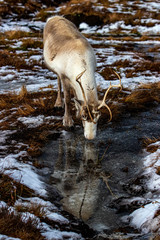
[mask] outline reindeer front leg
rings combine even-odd
[[[58,86],[58,92],[56,101],[54,107],[59,107],[57,108],[63,107],[62,93],[61,88],[61,80],[59,76],[57,76]]]
[[[63,125],[67,127],[72,127],[73,125],[73,120],[71,114],[71,99],[70,92],[70,88],[69,84],[66,83],[64,79],[62,82],[63,82],[64,99],[65,105],[65,113],[63,119]]]

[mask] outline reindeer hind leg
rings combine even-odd
[[[74,122],[73,121],[71,113],[71,103],[70,88],[69,84],[65,81],[67,79],[62,79],[64,94],[65,110],[65,112],[63,120],[63,125],[67,127],[72,127]]]

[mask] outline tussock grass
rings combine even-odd
[[[35,219],[30,218],[32,217],[27,217],[25,221],[22,219],[22,215],[17,213],[11,212],[9,212],[7,207],[5,208],[0,209],[0,224],[1,234],[16,238],[19,238],[23,240],[43,240],[44,238],[41,234],[39,230],[37,228],[38,223],[40,223]]]
[[[160,137],[158,138],[152,137],[154,138],[152,138],[147,137],[142,140],[142,141],[144,148],[146,148],[147,151],[151,153],[156,152],[159,147],[160,146],[156,145],[153,144],[159,141],[160,141]]]
[[[1,99],[0,100],[0,109],[2,109],[6,108],[7,104],[7,102],[5,100]]]
[[[126,97],[125,102],[128,103],[144,104],[145,102],[149,103],[147,102],[152,102],[153,100],[152,96],[151,96],[150,92],[149,92],[145,90],[137,90],[133,92],[128,96]]]
[[[145,73],[148,69],[151,73],[154,72],[160,73],[160,62],[142,61],[144,62],[140,63],[139,63],[135,65],[133,70],[126,70],[126,77],[127,77],[131,78],[130,77],[138,76],[138,74],[142,73],[143,71],[144,75],[148,75]]]
[[[48,7],[50,8],[40,10],[37,14],[36,17],[36,18],[42,21],[46,21],[47,19],[48,18],[52,16],[53,16],[53,11],[56,9],[53,7]]]
[[[107,66],[104,68],[103,69],[100,73],[104,78],[105,79],[113,80],[117,80],[117,77],[113,71],[114,70],[110,67]]]
[[[100,25],[104,23],[103,19],[107,14],[108,13],[107,9],[103,9],[100,13],[94,9],[92,7],[93,3],[92,2],[87,0],[88,1],[80,0],[82,1],[71,0],[61,9],[60,14],[63,15],[67,18],[72,21],[78,26],[83,21],[93,26],[94,25]],[[79,4],[77,6],[77,3],[81,3]]]
[[[4,33],[4,37],[10,40],[19,39],[26,37],[32,36],[31,35],[31,33],[22,31],[20,30],[9,30],[11,31],[7,31]]]
[[[16,30],[12,30],[6,31],[2,33],[0,33],[0,44],[4,43],[3,42],[4,40],[7,45],[9,41],[10,42],[13,42],[13,40],[18,40],[16,39],[20,40],[20,39],[24,40],[24,38],[35,38],[42,37],[42,33],[26,32],[23,31],[18,29],[14,29]]]
[[[129,95],[126,97],[125,97],[124,101],[128,106],[128,108],[138,110],[142,110],[150,107],[155,105],[155,102],[160,103],[160,92],[159,83],[154,83],[156,84],[148,84],[147,87],[149,88],[145,88],[146,87],[144,84],[144,87],[142,85],[141,88],[134,91]]]
[[[30,69],[30,66],[27,64],[26,63],[24,57],[22,55],[18,55],[11,52],[7,50],[1,50],[0,53],[1,56],[0,61],[0,67],[8,65],[13,66],[17,69],[19,70],[22,69]]]
[[[28,39],[24,39],[22,44],[21,47],[22,50],[25,51],[29,49],[35,48],[33,49],[38,48],[42,49],[43,48],[43,44],[42,41],[37,40],[29,38]]]
[[[31,204],[26,205],[16,204],[15,208],[17,212],[28,212],[32,214],[41,219],[45,218],[46,216],[46,212],[45,207],[39,204],[33,203]]]
[[[28,93],[27,89],[25,85],[23,85],[17,97],[21,99],[22,99],[26,98]]]
[[[106,101],[108,101],[108,103],[107,103],[111,110],[113,115],[112,122],[114,122],[120,119],[123,114],[127,113],[131,113],[133,114],[145,110],[145,111],[153,107],[157,106],[157,103],[160,103],[160,84],[159,82],[157,83],[149,84],[145,84],[141,85],[139,89],[134,90],[131,92],[124,88],[121,92],[117,89],[111,89],[108,94]],[[99,125],[105,125],[107,122],[109,118],[109,114],[106,108],[102,108],[102,115],[100,119],[99,120]],[[105,92],[105,90],[98,89],[99,93],[101,93],[99,97],[101,99]]]
[[[28,17],[28,14],[36,12],[41,8],[41,4],[37,2],[33,2],[32,0],[23,1],[25,0],[8,0],[3,2],[3,3],[4,4],[0,3],[0,11],[3,17],[6,17],[14,13],[15,14],[19,16],[17,17],[21,17],[25,18]]]
[[[19,94],[12,93],[6,94],[0,94],[0,111],[2,109],[1,120],[6,119],[0,122],[0,130],[14,130],[18,131],[12,135],[12,139],[13,139],[19,142],[20,141],[27,145],[26,150],[30,156],[35,157],[39,156],[42,152],[42,146],[51,138],[55,135],[51,133],[55,129],[63,128],[62,121],[58,120],[52,120],[44,123],[37,127],[34,127],[30,129],[20,121],[17,119],[22,116],[29,117],[33,116],[35,117],[41,115],[50,116],[54,115],[63,116],[63,110],[58,110],[54,114],[54,105],[56,98],[56,93],[54,90],[37,92],[38,93],[29,93],[24,85],[19,93]],[[16,150],[16,146],[10,145],[9,150],[7,150],[11,152]],[[14,111],[11,110],[14,109]]]
[[[19,115],[28,116],[35,112],[35,110],[32,106],[28,104],[24,104],[23,107],[24,108],[19,108],[18,111]]]
[[[114,3],[112,3],[106,0],[99,0],[95,2],[94,2],[87,0],[81,0],[79,1],[75,0],[71,0],[66,4],[64,5],[60,12],[60,14],[65,16],[69,19],[73,21],[77,26],[80,22],[86,22],[90,25],[96,25],[109,24],[114,23],[118,21],[124,21],[125,25],[130,25],[134,27],[137,25],[142,25],[141,20],[142,19],[152,18],[155,19],[159,19],[159,17],[157,13],[153,12],[149,12],[139,8],[138,4],[134,4],[133,6],[128,6],[128,2],[126,1],[119,1],[122,6],[122,11],[121,13],[117,12],[112,12],[108,11],[108,7],[114,7]],[[156,25],[152,22],[147,22],[149,23],[144,23],[145,26],[150,27]],[[138,35],[136,36],[141,36],[141,34],[135,29],[132,33]],[[132,9],[134,12],[134,14],[130,14],[128,11],[128,7]],[[103,8],[96,8],[100,6]],[[121,28],[120,31],[121,33]],[[81,17],[81,21],[80,20]]]
[[[16,200],[20,197],[31,197],[33,195],[33,191],[27,187],[15,181],[8,176],[3,174],[0,174],[0,199],[1,201],[5,201],[7,204],[13,206]]]

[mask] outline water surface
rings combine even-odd
[[[78,127],[72,132],[63,131],[58,139],[53,141],[47,146],[40,160],[44,162],[49,170],[50,174],[44,174],[46,182],[57,188],[63,197],[61,201],[64,209],[70,213],[86,222],[90,227],[99,232],[113,232],[121,227],[126,228],[126,224],[122,222],[122,217],[130,213],[134,209],[121,208],[121,202],[130,198],[139,196],[143,196],[143,183],[136,183],[135,179],[143,172],[143,160],[144,154],[142,144],[142,140],[147,137],[158,137],[160,133],[160,121],[159,108],[155,108],[147,112],[138,113],[133,115],[129,114],[125,114],[119,122],[114,122],[104,126],[99,126],[97,139],[93,141],[84,140],[82,128]],[[128,227],[128,233],[131,231]]]

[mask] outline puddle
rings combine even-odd
[[[120,122],[115,123],[111,123],[104,127],[99,129],[97,139],[93,141],[84,140],[82,128],[77,127],[74,132],[67,132],[63,131],[61,135],[57,140],[50,142],[40,159],[45,165],[48,170],[43,174],[45,181],[59,190],[63,197],[61,201],[64,209],[78,218],[80,218],[92,228],[100,233],[105,232],[113,232],[120,228],[128,227],[122,221],[122,217],[130,213],[133,209],[121,209],[121,199],[128,199],[134,196],[140,196],[143,192],[143,186],[137,184],[137,193],[130,186],[142,171],[143,163],[142,139],[146,137],[158,137],[160,133],[160,117],[158,113],[160,110],[156,108],[148,112],[139,113],[135,116],[127,115],[123,116]],[[128,230],[129,234],[134,230]]]

